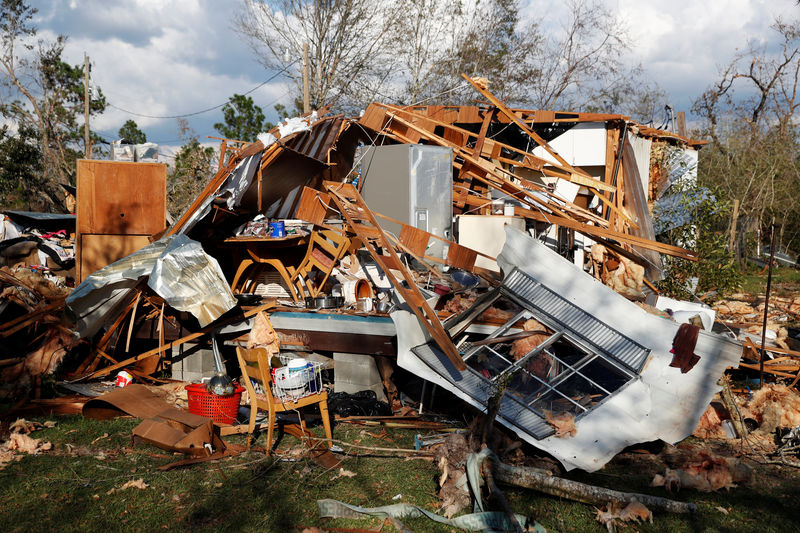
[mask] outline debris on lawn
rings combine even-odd
[[[596,520],[605,526],[610,533],[616,532],[618,527],[622,525],[626,522],[632,522],[636,523],[645,522],[653,523],[653,519],[652,512],[645,506],[637,501],[633,501],[624,506],[619,502],[611,501],[603,508],[597,510]]]
[[[145,483],[143,477],[135,480],[130,480],[125,483],[117,488],[112,488],[106,492],[106,495],[109,495],[126,490],[130,488],[134,488],[140,490],[145,490],[150,486],[146,483]]]
[[[752,468],[737,458],[729,457],[720,457],[706,450],[696,450],[695,454],[682,455],[673,468],[667,468],[664,474],[657,474],[650,485],[657,487],[664,487],[669,492],[677,492],[683,489],[693,489],[705,492],[716,491],[723,488],[727,490],[749,481],[752,476]]]
[[[50,451],[53,447],[51,443],[43,440],[30,437],[30,433],[43,428],[51,428],[55,426],[55,422],[49,421],[43,423],[33,422],[22,419],[18,419],[9,425],[9,433],[6,440],[0,444],[0,469],[5,468],[10,462],[20,460],[23,456],[23,454],[36,455],[42,452]]]
[[[800,320],[800,297],[757,298],[738,294],[710,305],[667,298],[654,285],[670,273],[662,259],[698,261],[698,252],[658,241],[652,206],[664,197],[673,173],[659,155],[668,149],[696,165],[684,177],[695,180],[699,141],[638,124],[623,115],[512,109],[494,95],[485,81],[463,76],[483,102],[473,106],[401,106],[373,101],[357,119],[321,109],[288,120],[251,143],[223,139],[217,172],[177,220],[167,225],[165,168],[131,162],[81,160],[77,165],[78,217],[65,232],[26,231],[17,221],[31,216],[8,211],[0,246],[0,361],[0,399],[18,401],[12,416],[81,412],[87,418],[136,417],[132,439],[187,456],[158,468],[165,471],[256,450],[288,461],[315,460],[336,480],[357,475],[341,463],[353,451],[436,460],[441,516],[405,503],[365,509],[326,499],[319,502],[320,516],[422,516],[456,527],[520,529],[528,521],[511,510],[499,485],[520,487],[596,506],[597,520],[611,531],[627,523],[652,522],[652,512],[689,513],[696,505],[575,482],[558,475],[564,470],[597,471],[631,446],[660,441],[673,445],[692,435],[702,440],[698,449],[665,452],[652,483],[669,491],[730,489],[747,483],[753,472],[743,459],[714,454],[713,442],[742,438],[750,452],[793,460],[800,448],[800,356],[788,320]],[[9,425],[0,465],[52,447],[28,434],[47,425],[20,419]],[[384,427],[418,430],[414,448],[366,446],[361,440],[392,441]],[[330,421],[372,426],[351,443],[336,439]],[[459,515],[486,497],[503,512]],[[274,450],[274,429],[297,438],[301,444]],[[107,493],[149,486],[137,478]],[[23,254],[45,254],[38,268]],[[261,432],[267,434],[267,447],[255,447]],[[246,446],[228,438],[246,434]],[[91,447],[110,436],[101,432]]]

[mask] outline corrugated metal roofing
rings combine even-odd
[[[342,124],[344,120],[342,116],[334,116],[321,119],[312,125],[310,131],[299,132],[285,143],[285,147],[295,152],[324,163],[327,163],[328,153],[334,145],[342,128]]]

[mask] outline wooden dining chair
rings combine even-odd
[[[300,424],[304,434],[307,433],[305,418],[301,408],[311,405],[318,404],[326,439],[332,439],[332,433],[327,403],[327,392],[323,390],[319,392],[293,400],[281,400],[274,397],[271,388],[271,377],[267,350],[263,348],[246,349],[241,347],[237,347],[237,356],[242,374],[242,380],[249,394],[251,411],[248,429],[248,447],[255,430],[257,413],[259,409],[268,412],[267,453],[271,452],[275,422],[277,413],[296,410],[300,418]],[[259,383],[263,393],[255,391],[255,383]]]

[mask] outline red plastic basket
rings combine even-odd
[[[237,384],[233,394],[229,396],[220,396],[210,393],[204,384],[190,384],[185,387],[188,395],[188,409],[190,413],[203,416],[212,419],[215,423],[234,424],[236,421],[238,410],[244,388]]]

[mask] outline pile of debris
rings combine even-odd
[[[68,376],[72,383],[105,378],[124,370],[139,382],[196,381],[214,374],[238,373],[234,350],[246,344],[256,318],[266,312],[282,349],[333,361],[336,390],[367,388],[399,410],[402,396],[392,379],[396,365],[485,412],[528,443],[552,455],[568,469],[597,470],[627,445],[658,439],[673,443],[689,435],[719,388],[708,386],[742,358],[740,342],[711,332],[714,311],[706,306],[661,297],[652,284],[663,276],[661,254],[696,262],[696,252],[656,241],[650,207],[668,194],[670,183],[684,179],[702,143],[639,125],[620,115],[511,109],[494,96],[484,82],[465,77],[488,105],[399,107],[375,101],[356,119],[320,111],[288,120],[251,143],[223,140],[218,172],[182,215],[163,232],[150,236],[146,246],[87,276],[65,301],[74,334],[54,322],[41,339],[45,344],[32,375],[53,369],[64,351],[75,344]],[[31,319],[59,309],[60,300],[43,295],[24,306],[26,315],[0,332],[41,323]],[[7,369],[33,364],[22,357]],[[367,377],[370,383],[355,383],[357,373]],[[424,392],[415,406],[423,411]]]
[[[0,350],[0,398],[14,398],[38,384],[42,375],[53,373],[69,351],[78,343],[72,332],[61,324],[64,302],[71,289],[57,286],[38,272],[22,266],[12,268],[0,266],[0,336],[3,346]]]

